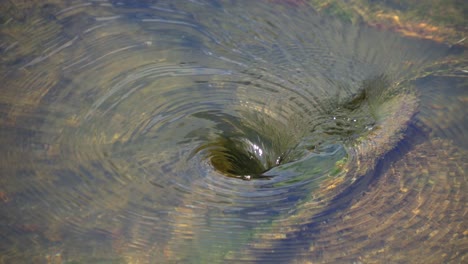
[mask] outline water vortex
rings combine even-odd
[[[350,239],[352,245],[333,240],[334,250],[324,255],[319,250],[336,228],[347,234],[340,221],[351,215],[350,224],[362,235],[363,229],[356,228],[372,203],[362,194],[369,190],[374,198],[382,191],[390,198],[396,187],[402,200],[429,197],[431,180],[453,185],[454,189],[440,187],[440,195],[434,198],[442,206],[435,208],[454,225],[446,234],[454,239],[463,227],[458,217],[448,217],[449,211],[461,209],[466,199],[463,194],[465,150],[425,134],[434,126],[426,118],[432,105],[420,101],[419,83],[430,74],[427,69],[452,56],[450,48],[441,44],[405,38],[358,23],[353,25],[318,13],[305,3],[300,9],[279,1],[97,1],[71,1],[24,2],[22,7],[8,4],[0,30],[0,80],[3,86],[0,101],[0,175],[0,212],[4,219],[0,220],[0,261],[20,263],[42,262],[55,263],[217,263],[260,262],[271,263],[306,262],[309,255],[322,262],[338,260],[344,248],[357,249],[365,239]],[[412,170],[405,165],[415,166],[414,158],[426,163],[449,156],[443,149],[451,152],[449,177],[436,176],[436,169],[424,173],[428,178],[417,178],[398,174]],[[422,144],[400,153],[400,146],[413,130]],[[375,225],[368,237],[370,241],[383,240],[393,231],[380,232]],[[432,157],[427,154],[430,146],[445,146]],[[394,209],[388,205],[376,217],[391,215]],[[359,261],[359,253],[352,253],[344,261]],[[379,249],[367,245],[370,260]],[[403,204],[396,204],[404,211],[411,211]],[[400,229],[404,219],[394,225]],[[382,236],[371,240],[372,234]]]

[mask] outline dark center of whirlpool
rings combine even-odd
[[[295,109],[291,115],[280,120],[275,118],[281,113],[273,113],[281,109],[272,109],[259,111],[245,106],[239,118],[211,113],[205,113],[204,117],[217,122],[219,130],[213,137],[208,139],[194,151],[193,155],[201,153],[214,170],[225,176],[246,180],[259,179],[268,179],[276,175],[267,173],[273,168],[318,154],[329,145],[338,144],[351,146],[357,138],[362,137],[374,128],[376,121],[375,113],[372,108],[377,106],[377,102],[381,102],[384,98],[378,98],[389,85],[385,77],[381,76],[363,83],[358,92],[349,99],[340,102],[337,98],[324,98],[322,103],[327,106],[323,109],[309,110]]]

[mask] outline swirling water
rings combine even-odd
[[[306,4],[293,5],[288,1],[83,1],[13,4],[4,6],[1,35],[1,66],[2,94],[0,100],[1,189],[0,198],[1,221],[0,260],[5,263],[231,263],[345,262],[409,262],[417,254],[427,254],[431,261],[460,261],[466,258],[466,196],[463,192],[466,188],[466,76],[454,70],[455,77],[434,74],[465,52],[443,44],[400,37],[389,32],[381,32],[361,24],[353,25],[319,14]]]

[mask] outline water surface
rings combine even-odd
[[[452,66],[451,62],[467,60],[463,49],[440,43],[403,37],[358,23],[352,24],[318,13],[302,1],[192,1],[52,1],[41,3],[6,4],[2,10],[0,38],[1,64],[0,129],[1,161],[0,198],[1,223],[0,251],[2,263],[308,263],[418,263],[459,263],[466,258],[466,147],[467,112],[466,73]]]

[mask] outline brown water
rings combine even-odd
[[[463,48],[398,36],[390,32],[378,31],[361,24],[352,25],[319,14],[303,2],[257,1],[51,1],[45,2],[6,2],[1,6],[0,49],[0,176],[0,263],[395,263],[463,263],[468,253],[466,213],[467,126],[466,57]]]

